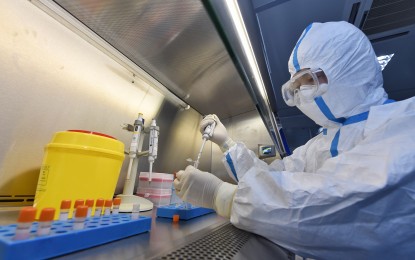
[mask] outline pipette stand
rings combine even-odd
[[[145,232],[150,231],[151,227],[151,217],[141,216],[137,219],[131,219],[131,214],[120,214],[107,216],[86,218],[85,227],[81,230],[72,230],[73,220],[53,222],[50,235],[42,236],[36,236],[36,232],[38,223],[33,223],[31,230],[31,237],[24,240],[15,240],[13,239],[17,225],[0,226],[0,259],[6,260],[35,259],[46,259],[81,250]]]
[[[181,221],[182,220],[188,220],[205,215],[211,213],[216,212],[212,209],[210,209],[196,206],[189,204],[188,203],[187,208],[183,203],[181,204],[173,204],[165,206],[161,206],[157,207],[157,211],[156,216],[159,217],[169,218],[173,218],[174,215],[179,215]]]
[[[142,197],[135,195],[127,195],[121,194],[116,196],[121,198],[121,202],[120,206],[119,211],[123,213],[128,212],[132,212],[133,206],[135,204],[140,204],[140,212],[143,211],[148,211],[153,209],[153,203],[150,201]]]
[[[147,153],[145,152],[138,154],[136,158],[134,158],[131,171],[130,178],[125,180],[124,188],[123,190],[123,194],[117,195],[117,197],[121,198],[121,202],[119,210],[121,212],[132,212],[133,204],[140,204],[140,211],[147,211],[153,209],[153,203],[146,199],[133,194],[134,190],[137,172],[139,157],[144,155]]]

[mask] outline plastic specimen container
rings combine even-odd
[[[96,200],[95,204],[95,208],[94,217],[98,217],[102,215],[102,212],[105,200],[102,198],[100,198]]]
[[[119,209],[121,202],[121,198],[118,197],[113,199],[112,214],[119,214]]]
[[[111,210],[112,204],[113,203],[112,199],[108,199],[106,200],[105,201],[104,206],[104,210],[103,214],[106,216],[111,214]]]
[[[10,237],[13,237],[14,240],[22,240],[26,239],[30,237],[30,230],[32,226],[32,224],[35,219],[37,209],[33,207],[25,207],[20,210],[18,219],[16,227],[14,231],[14,237],[12,233],[11,232]]]
[[[49,235],[51,230],[51,228],[53,221],[55,213],[55,209],[53,208],[45,208],[41,211],[38,224],[37,235],[40,236]]]
[[[88,210],[88,206],[84,205],[79,205],[76,209],[75,215],[73,219],[73,229],[76,230],[80,230],[84,228],[86,217],[87,219]]]
[[[60,220],[64,221],[68,219],[70,208],[71,210],[71,200],[62,200],[61,202],[59,215],[59,220]]]
[[[87,217],[91,217],[92,215],[92,211],[94,204],[95,200],[94,202],[94,199],[88,199],[85,201],[85,205],[88,206]]]

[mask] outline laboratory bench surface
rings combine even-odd
[[[87,249],[60,256],[55,258],[64,260],[69,259],[142,259],[293,259],[294,255],[269,241],[259,236],[236,228],[230,224],[229,220],[221,217],[214,213],[209,214],[185,221],[173,222],[172,219],[166,218],[156,217],[156,207],[153,210],[139,213],[143,216],[152,216],[151,231],[129,237]],[[8,225],[16,222],[20,208],[0,208],[0,225]]]

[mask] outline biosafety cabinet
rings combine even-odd
[[[122,0],[17,0],[13,1],[0,1],[0,85],[0,109],[1,113],[0,142],[0,203],[1,207],[32,205],[45,147],[55,132],[78,129],[104,133],[113,136],[128,147],[132,134],[122,128],[127,123],[131,124],[140,112],[146,120],[144,124],[147,128],[155,118],[160,128],[159,153],[153,167],[154,171],[170,173],[186,168],[189,158],[195,158],[202,141],[198,123],[205,114],[217,114],[234,140],[243,142],[261,158],[267,157],[263,153],[272,147],[275,152],[268,160],[284,157],[318,133],[319,127],[294,107],[287,107],[281,96],[281,85],[289,79],[287,65],[289,56],[304,28],[312,22],[346,21],[360,28],[368,36],[383,67],[384,86],[391,99],[402,100],[415,95],[413,72],[415,57],[415,34],[415,1],[409,0],[223,0]],[[249,240],[248,246],[236,253],[224,247],[223,256],[237,257],[267,258],[252,253],[267,252],[276,257],[283,257],[288,253],[279,249],[267,251],[273,246],[257,237],[251,241],[252,234],[232,229],[228,222],[217,217],[208,217],[194,225],[188,224],[189,235],[170,227],[163,230],[167,223],[158,223],[162,228],[152,234],[163,238],[162,244],[167,248],[172,248],[180,242],[187,242],[207,231],[236,234],[239,239],[230,248],[235,248]],[[151,243],[149,235],[136,237],[120,243],[127,248],[137,245],[133,250],[124,250],[125,255],[120,256],[117,247],[104,250],[107,257],[152,257],[161,252],[160,243]],[[219,148],[208,142],[198,168],[226,178],[227,174],[221,161],[222,154]],[[127,159],[122,166],[116,192],[121,191],[128,166]],[[149,165],[145,159],[139,162],[138,172],[147,171]],[[91,254],[98,258],[101,252],[97,251],[80,253],[79,257]],[[223,241],[215,238],[215,243],[226,244],[231,240],[222,236]],[[170,237],[179,237],[178,241],[165,240]],[[258,245],[265,246],[258,251]]]
[[[142,113],[147,128],[154,117],[160,129],[158,157],[154,164],[154,171],[170,173],[183,169],[188,165],[188,158],[195,159],[202,141],[198,126],[202,116],[213,113],[218,115],[227,126],[234,138],[243,141],[255,151],[259,144],[273,144],[268,131],[261,119],[243,78],[232,59],[204,2],[194,1],[23,1],[3,1],[0,5],[0,22],[3,37],[0,42],[1,74],[0,80],[2,86],[0,108],[2,112],[2,122],[0,142],[0,206],[32,205],[45,147],[56,132],[70,130],[87,130],[107,134],[124,143],[127,150],[131,140],[131,133],[122,129],[124,124],[134,122],[138,113]],[[220,149],[208,142],[200,162],[200,169],[227,176],[220,160],[221,156]],[[116,192],[121,191],[128,167],[128,162],[123,163]],[[148,160],[140,160],[138,171],[148,171]]]
[[[415,95],[412,73],[415,51],[410,45],[414,38],[414,1],[348,0],[337,1],[319,0],[181,1],[135,1],[20,0],[1,2],[1,28],[3,36],[0,42],[1,68],[1,100],[2,122],[0,142],[0,193],[2,205],[30,204],[34,193],[44,146],[56,131],[72,129],[89,129],[114,135],[125,144],[129,143],[130,134],[120,128],[120,124],[132,122],[138,113],[143,113],[149,125],[152,118],[157,118],[161,128],[159,158],[154,170],[170,172],[186,167],[186,158],[194,158],[201,141],[197,128],[201,116],[214,113],[222,119],[233,138],[244,142],[256,153],[261,145],[274,145],[278,154],[284,157],[318,133],[318,127],[295,107],[288,107],[282,100],[280,87],[289,77],[287,62],[292,49],[303,29],[312,22],[345,20],[362,29],[370,39],[378,56],[389,55],[383,72],[385,88],[392,99],[401,100]],[[221,154],[218,148],[209,144],[201,165],[203,169],[226,175],[220,161]],[[244,37],[250,41],[247,48],[244,44]],[[148,165],[144,162],[139,165],[145,170]],[[120,175],[127,172],[124,165]],[[244,30],[237,29],[242,22]]]

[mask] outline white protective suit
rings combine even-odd
[[[317,109],[303,112],[325,128],[323,132],[295,150],[292,155],[268,165],[259,159],[240,142],[225,152],[223,161],[229,173],[238,183],[231,211],[231,221],[235,226],[263,236],[301,256],[319,259],[413,259],[415,251],[415,97],[399,102],[388,101],[384,90],[381,70],[370,43],[363,33],[352,25],[345,22],[314,23],[307,27],[296,44],[289,61],[289,70],[292,75],[303,68],[322,68],[328,79],[328,91],[314,101]]]

